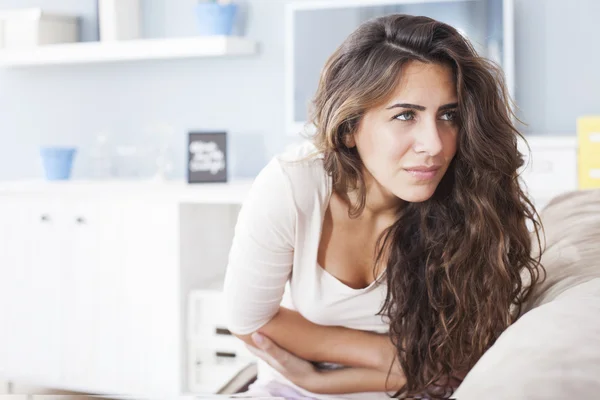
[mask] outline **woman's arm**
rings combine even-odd
[[[291,353],[303,359],[318,362],[329,362],[351,367],[364,367],[387,373],[395,358],[395,349],[387,335],[384,335],[335,326],[325,326],[314,324],[295,311],[280,307],[276,315],[258,331],[270,338],[280,346]],[[250,334],[246,335],[235,335],[249,345],[255,346]]]
[[[250,351],[266,362],[296,385],[313,393],[330,394],[340,394],[366,392],[394,392],[400,389],[405,383],[404,375],[397,373],[388,373],[367,368],[349,368],[321,371],[316,369],[314,365],[287,351],[269,338],[263,335],[254,335],[254,346],[248,346]]]
[[[405,383],[405,379],[402,375],[394,374],[390,374],[372,369],[362,368],[347,368],[345,369],[320,372],[320,376],[311,383],[308,384],[309,388],[307,389],[314,393],[325,394],[344,394],[366,392],[395,392],[401,389]]]

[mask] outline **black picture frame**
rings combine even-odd
[[[227,133],[223,131],[212,131],[208,132],[198,131],[188,132],[187,180],[188,184],[204,183],[227,182],[228,178],[227,141]]]

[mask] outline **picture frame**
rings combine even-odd
[[[188,133],[187,181],[190,184],[224,182],[228,182],[227,138],[227,133],[223,131],[211,131],[207,132],[199,131],[193,131]]]

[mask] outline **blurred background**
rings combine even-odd
[[[237,214],[254,177],[271,157],[302,138],[299,132],[309,132],[305,114],[326,57],[362,20],[395,12],[427,15],[452,24],[472,40],[478,50],[503,67],[529,147],[523,180],[538,207],[565,191],[600,187],[600,84],[597,22],[600,2],[593,0],[523,0],[332,0],[320,1],[262,0],[208,1],[186,0],[0,0],[0,279],[0,391],[7,394],[74,393],[123,394],[149,397],[237,391],[253,377],[252,358],[229,334],[222,319],[220,289]]]
[[[233,137],[252,136],[247,142],[264,149],[265,158],[283,149],[290,139],[286,132],[284,94],[285,52],[285,0],[236,1],[240,6],[234,32],[256,43],[258,49],[252,54],[178,58],[137,62],[87,62],[73,64],[67,60],[57,65],[24,66],[0,69],[0,124],[4,140],[0,150],[0,180],[31,179],[43,176],[38,154],[40,145],[66,145],[79,147],[73,169],[73,178],[86,178],[93,175],[91,158],[99,135],[106,135],[112,146],[135,147],[139,153],[160,147],[163,139],[160,135],[165,126],[173,130],[167,140],[172,154],[172,178],[185,177],[186,135],[191,130],[223,130]],[[596,66],[600,57],[594,50],[598,36],[593,29],[600,5],[593,0],[575,0],[567,8],[560,0],[514,0],[514,63],[515,96],[520,118],[528,125],[521,128],[528,134],[554,135],[558,134],[575,135],[577,116],[597,112],[598,104],[595,94],[600,87]],[[145,38],[172,38],[198,35],[197,0],[142,0],[139,15],[139,36]],[[0,9],[39,7],[45,11],[76,16],[80,24],[78,41],[92,42],[100,39],[96,0],[0,0]]]

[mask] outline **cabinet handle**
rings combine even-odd
[[[81,217],[77,217],[76,220],[77,224],[85,224],[86,222],[85,218]]]
[[[50,216],[47,214],[42,214],[40,217],[40,221],[43,222],[50,222]]]

